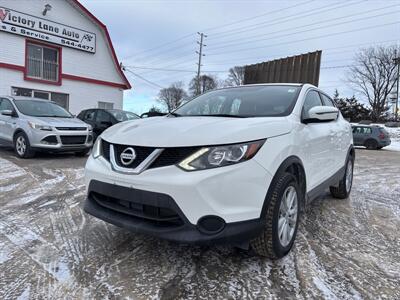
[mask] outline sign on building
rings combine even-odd
[[[92,53],[95,53],[96,49],[96,35],[90,32],[62,24],[50,21],[3,7],[0,7],[0,31],[8,32],[8,33],[20,35],[43,41],[60,45]]]
[[[321,56],[321,50],[309,53],[265,62],[245,66],[244,84],[267,83],[309,83],[318,86],[319,80]]]

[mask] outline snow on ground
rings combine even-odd
[[[384,126],[384,127],[388,132],[390,136],[391,140],[391,145],[388,146],[383,149],[387,149],[386,150],[400,151],[400,127],[395,128],[391,127],[388,127]]]
[[[350,198],[343,200],[333,199],[329,194],[311,203],[301,221],[295,246],[288,256],[276,261],[254,256],[246,252],[227,246],[196,246],[182,245],[132,233],[99,220],[84,213],[81,207],[85,197],[83,178],[83,167],[86,159],[70,156],[44,156],[29,160],[16,159],[12,152],[0,149],[0,299],[323,299],[400,299],[400,239],[399,235],[400,221],[400,152],[357,149],[353,188]]]

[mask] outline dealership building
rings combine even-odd
[[[122,108],[123,96],[123,91],[131,88],[130,84],[121,69],[108,32],[106,26],[101,22],[76,0],[1,0],[0,5],[0,95],[10,95],[40,98],[55,101],[75,115],[86,108]]]

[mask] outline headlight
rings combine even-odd
[[[53,130],[51,126],[46,125],[42,125],[31,122],[28,122],[29,126],[34,129],[39,130],[47,131],[51,131]]]
[[[196,152],[188,157],[178,164],[178,166],[186,171],[190,171],[201,170],[220,167],[234,164],[242,162],[250,159],[256,154],[263,144],[264,144],[265,140],[259,140],[259,141],[229,145],[218,146],[210,147],[204,147],[200,149]]]
[[[101,144],[102,139],[99,137],[96,141],[94,145],[92,150],[92,154],[93,158],[99,158],[97,157],[101,156],[102,149],[101,148],[102,142]]]

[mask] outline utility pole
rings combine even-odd
[[[197,32],[200,36],[200,41],[196,41],[199,45],[199,51],[196,51],[196,52],[199,56],[197,66],[198,64],[197,75],[197,93],[199,94],[201,93],[200,86],[200,75],[202,63],[201,63],[203,55],[204,56],[206,55],[204,54],[203,53],[203,47],[207,46],[203,43],[204,38],[207,37],[204,33]]]
[[[394,62],[397,66],[397,87],[395,107],[395,121],[399,120],[398,119],[398,110],[399,94],[399,90],[400,72],[400,56],[397,56],[397,50],[395,50],[395,57],[393,60]]]

